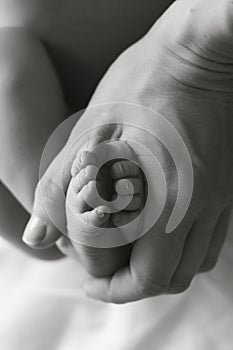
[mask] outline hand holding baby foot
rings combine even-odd
[[[141,173],[136,163],[125,159],[137,160],[132,150],[123,140],[110,141],[118,127],[107,125],[107,127],[103,125],[92,132],[91,136],[86,133],[86,142],[82,142],[81,151],[76,152],[80,145],[73,140],[79,139],[81,132],[81,127],[65,148],[66,152],[61,152],[52,164],[59,164],[58,172],[53,172],[53,168],[49,168],[45,175],[52,174],[51,181],[45,186],[47,175],[42,180],[37,188],[34,212],[45,225],[38,225],[38,219],[36,225],[38,237],[43,234],[43,240],[35,247],[43,248],[56,242],[62,252],[81,261],[90,274],[97,276],[102,276],[110,275],[128,262],[131,250],[131,243],[136,235],[138,223],[136,221],[135,234],[133,231],[133,238],[129,239],[124,225],[134,220],[138,215],[143,206],[144,196],[144,186]],[[62,170],[60,164],[65,163],[64,170],[64,188],[67,196],[59,184],[59,174]],[[33,223],[33,215],[25,234],[31,238],[33,236],[30,224]],[[108,231],[114,228],[114,233],[111,238]],[[113,213],[109,214],[109,206],[114,207]],[[70,238],[61,237],[60,231]],[[95,145],[105,145],[97,150]],[[67,230],[64,228],[67,221]],[[101,202],[106,201],[104,206]]]
[[[129,102],[145,106],[158,112],[172,123],[180,133],[189,151],[192,162],[194,178],[193,196],[188,210],[183,221],[169,236],[165,234],[166,224],[177,197],[176,177],[166,152],[162,154],[161,160],[167,177],[168,197],[162,216],[158,223],[134,244],[128,266],[116,272],[111,278],[101,279],[91,279],[86,285],[85,290],[89,296],[109,302],[124,303],[166,293],[180,293],[186,291],[197,272],[210,270],[215,266],[225,239],[232,209],[233,180],[233,146],[232,142],[233,126],[232,120],[233,100],[233,61],[232,38],[233,6],[231,1],[205,1],[197,0],[189,1],[181,0],[174,3],[170,8],[154,26],[147,36],[120,56],[110,69],[97,90],[92,101],[94,105],[114,101],[121,102]],[[155,134],[157,129],[145,117],[143,121]],[[182,186],[188,184],[189,178],[184,176]],[[116,114],[117,108],[113,107],[112,114]],[[180,156],[181,163],[185,160]],[[140,141],[145,145],[145,139]]]
[[[130,239],[127,245],[127,232],[123,239],[125,225],[132,221],[138,216],[143,204],[143,197],[144,186],[140,171],[137,165],[131,161],[125,160],[121,160],[120,157],[133,159],[133,153],[129,146],[123,141],[110,141],[104,144],[99,152],[94,149],[86,151],[78,152],[72,166],[72,179],[68,188],[66,199],[67,235],[70,239],[75,250],[84,266],[90,274],[101,277],[110,275],[128,263],[131,250]],[[114,229],[115,241],[111,237],[109,232]],[[106,163],[104,154],[108,153],[108,161],[110,156],[111,160]],[[135,236],[136,238],[137,227],[135,227]],[[120,243],[124,238],[124,244]]]
[[[113,65],[103,80],[90,102],[94,105],[106,104],[113,101],[145,106],[158,112],[178,130],[189,150],[193,166],[194,180],[194,190],[189,209],[184,219],[171,235],[165,235],[167,221],[176,200],[177,188],[174,166],[167,155],[161,148],[158,142],[147,140],[140,131],[131,133],[126,126],[122,126],[122,137],[134,139],[149,148],[159,148],[160,160],[166,175],[168,194],[165,208],[158,223],[134,244],[128,266],[118,270],[111,278],[92,279],[86,286],[87,293],[92,297],[110,302],[123,303],[165,293],[178,293],[187,289],[195,275],[200,271],[208,270],[213,267],[217,260],[226,235],[232,204],[232,182],[233,174],[232,155],[233,151],[232,138],[232,119],[230,115],[233,108],[232,64],[233,60],[229,38],[232,27],[227,23],[219,21],[217,27],[215,21],[215,13],[222,13],[221,20],[232,13],[229,9],[231,1],[206,1],[194,0],[190,2],[182,0],[176,2],[155,25],[145,38],[125,52]],[[53,162],[41,183],[44,188],[48,187],[48,206],[53,206],[52,198],[57,198],[57,186],[52,187],[55,193],[51,193],[51,183],[57,183],[57,172],[62,162]],[[116,117],[126,124],[128,120],[127,113],[122,113],[118,105],[108,109],[108,118],[104,118],[104,123],[116,123]],[[145,126],[155,135],[159,126],[141,113],[141,127]],[[70,170],[74,158],[69,161],[64,174],[65,182],[68,188],[70,180]],[[42,213],[38,194],[35,203],[35,212],[40,213],[48,224],[47,216]],[[183,175],[183,186],[187,186],[189,179]],[[78,123],[72,134],[77,133],[77,128],[83,125]],[[208,26],[206,20],[207,12],[209,17]],[[183,162],[182,155],[178,161]],[[213,7],[211,12],[205,11]],[[86,120],[86,112],[82,120]],[[91,121],[95,122],[98,115]]]

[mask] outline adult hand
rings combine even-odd
[[[189,1],[181,0],[174,3],[154,26],[145,38],[125,52],[112,66],[98,88],[91,102],[95,105],[110,102],[128,102],[148,107],[158,112],[172,123],[180,133],[188,148],[192,159],[194,174],[194,190],[189,209],[183,221],[171,235],[165,235],[165,227],[177,193],[172,180],[168,187],[168,199],[159,225],[155,225],[150,231],[135,243],[129,265],[108,278],[92,279],[86,283],[85,290],[89,296],[109,302],[122,303],[136,300],[165,293],[180,293],[187,289],[195,275],[201,271],[209,271],[215,266],[225,239],[232,207],[233,151],[232,139],[233,131],[233,122],[231,114],[233,109],[233,54],[232,43],[233,6],[230,1]],[[174,177],[168,156],[163,152],[162,163],[168,178]],[[145,118],[144,125],[150,127],[149,122]],[[112,115],[117,113],[113,106]]]
[[[233,103],[233,53],[231,48],[232,30],[230,15],[233,11],[231,2],[226,0],[221,2],[210,0],[204,2],[199,0],[191,1],[180,0],[174,3],[143,39],[123,53],[110,69],[102,81],[94,95],[90,105],[105,104],[109,102],[131,103],[149,108],[161,114],[178,130],[188,148],[192,161],[194,173],[194,187],[192,200],[188,211],[180,226],[170,235],[165,235],[165,228],[177,195],[177,183],[173,181],[175,172],[169,157],[158,142],[154,147],[158,149],[168,185],[168,194],[166,204],[159,222],[145,235],[135,242],[132,252],[129,265],[108,278],[91,279],[85,286],[86,292],[92,297],[110,302],[123,303],[165,293],[180,293],[187,289],[196,273],[210,270],[215,265],[225,238],[232,205],[233,151],[232,138],[233,124],[231,114]],[[33,216],[39,215],[47,224],[47,237],[41,246],[54,242],[61,234],[50,224],[47,215],[42,208],[39,188],[48,189],[48,202],[61,204],[58,208],[59,212],[64,212],[64,201],[58,196],[56,185],[51,187],[51,182],[56,184],[57,172],[61,163],[60,154],[50,166],[39,184],[35,200]],[[100,119],[106,123],[114,122],[116,115],[121,111],[113,104],[108,111],[108,115]],[[146,117],[143,121],[144,125],[156,134],[154,127]],[[68,184],[70,164],[64,176]],[[127,116],[119,115],[118,119],[127,122]],[[137,141],[143,144],[145,140],[136,134]],[[76,130],[83,124],[78,123],[72,134],[77,136]],[[131,136],[126,131],[123,137]],[[216,17],[220,18],[219,23],[215,22]],[[72,164],[72,156],[68,162]]]

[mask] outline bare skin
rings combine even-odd
[[[16,160],[20,165],[20,169],[24,163],[24,176],[18,177],[11,177],[16,172],[12,168],[4,167],[0,177],[4,182],[5,186],[1,182],[1,212],[4,217],[4,223],[1,227],[1,231],[6,232],[6,227],[8,227],[6,236],[15,244],[33,255],[47,257],[45,252],[36,252],[22,244],[20,238],[21,232],[12,228],[12,217],[4,203],[12,203],[13,197],[5,187],[6,186],[12,191],[22,205],[17,202],[13,206],[16,219],[17,227],[23,227],[28,216],[27,211],[31,212],[35,186],[38,180],[38,166],[42,150],[47,139],[55,127],[67,117],[67,111],[75,111],[85,106],[96,84],[109,65],[122,50],[140,37],[171,2],[171,1],[148,2],[146,8],[142,0],[136,2],[132,10],[131,5],[124,2],[125,18],[122,17],[122,7],[117,4],[116,8],[108,1],[101,1],[98,13],[94,7],[95,2],[90,1],[85,3],[81,1],[77,4],[70,0],[64,4],[54,1],[10,1],[0,0],[0,29],[1,52],[6,52],[2,58],[3,66],[13,73],[8,81],[4,81],[5,96],[1,106],[7,120],[9,105],[11,109],[11,114],[14,118],[15,129],[7,140],[5,147],[10,148],[12,152],[10,157],[3,156],[3,160],[12,160],[12,167]],[[52,76],[52,83],[49,89],[58,91],[60,101],[56,101],[55,105],[48,108],[44,115],[35,113],[35,100],[40,105],[38,98],[41,98],[43,110],[45,100],[40,91],[44,91],[45,99],[50,95],[46,93],[47,80],[41,82],[42,88],[32,90],[33,82],[22,80],[22,72],[30,66],[33,70],[37,63],[42,66],[46,61],[44,73]],[[22,140],[15,142],[15,131],[18,137],[18,117],[21,121],[24,116],[29,119],[25,120],[27,128],[33,127],[41,131],[31,136],[29,130],[22,135]],[[21,107],[19,99],[12,105],[12,94],[16,96],[21,85],[26,87]],[[28,47],[28,52],[35,50],[34,67],[26,53],[19,66],[18,53],[23,57],[25,47]],[[48,259],[61,256],[56,249],[46,249]],[[2,130],[3,137],[6,130],[3,119]],[[21,156],[20,151],[28,153],[28,157]],[[22,27],[18,34],[16,29],[9,27]],[[36,68],[34,79],[38,79],[38,72]],[[25,104],[24,100],[28,101],[32,100],[32,104]],[[94,23],[90,32],[89,22]],[[55,77],[53,65],[59,77]],[[119,28],[119,17],[123,26]],[[39,43],[36,39],[40,39],[44,46]],[[96,37],[98,37],[98,47],[94,44],[97,42]],[[18,58],[14,64],[12,58]],[[42,65],[39,59],[42,55]],[[61,91],[65,93],[65,97],[62,96]],[[29,49],[33,41],[33,48]],[[33,159],[33,166],[29,160]],[[9,94],[9,99],[5,98]],[[4,60],[9,66],[5,65]],[[100,52],[104,53],[99,56]],[[104,7],[104,11],[100,10]]]
[[[176,118],[178,113],[173,112],[178,110],[186,114],[187,110],[190,111],[190,100],[195,101],[191,105],[191,113],[194,116],[198,115],[200,111],[195,109],[200,103],[200,97],[197,92],[193,95],[189,93],[189,88],[186,87],[186,92],[181,87],[179,90],[179,83],[175,84],[172,78],[170,82],[169,81],[168,76],[172,75],[175,62],[177,68],[179,68],[178,61],[173,58],[177,56],[182,58],[182,54],[179,50],[179,45],[175,46],[170,46],[169,52],[175,54],[170,56],[174,61],[167,61],[168,53],[166,49],[160,46],[161,42],[157,41],[158,45],[145,45],[151,41],[144,40],[144,45],[138,45],[133,49],[128,51],[127,55],[124,55],[125,60],[119,60],[122,70],[120,70],[119,65],[115,65],[117,74],[114,74],[114,69],[113,69],[95,95],[93,102],[101,103],[107,101],[118,100],[118,98],[122,101],[126,96],[130,97],[130,102],[142,103],[152,107],[155,102],[154,95],[155,97],[157,91],[160,98],[156,100],[156,110],[158,107],[160,111],[173,121],[180,131],[190,147],[197,150],[197,159],[202,159],[210,165],[209,169],[213,169],[213,174],[216,168],[223,169],[224,177],[219,170],[218,176],[213,179],[213,183],[216,183],[216,179],[218,179],[213,196],[221,197],[217,208],[213,209],[212,213],[207,214],[204,209],[212,207],[209,203],[214,202],[208,192],[203,191],[200,196],[197,202],[202,203],[206,203],[206,206],[200,205],[201,211],[198,216],[194,213],[190,220],[189,224],[194,222],[198,232],[205,231],[207,230],[210,234],[206,236],[207,240],[202,246],[204,250],[200,250],[200,245],[197,238],[201,236],[197,234],[193,235],[189,233],[189,242],[192,241],[192,237],[196,237],[194,241],[197,243],[197,249],[199,254],[201,255],[195,254],[194,243],[191,244],[186,240],[187,236],[187,230],[184,230],[181,235],[183,239],[176,244],[171,246],[178,249],[174,251],[169,251],[169,246],[168,242],[165,242],[164,236],[160,236],[161,240],[152,241],[154,237],[147,236],[147,239],[142,239],[135,247],[130,265],[131,269],[126,269],[121,271],[113,277],[110,292],[108,288],[110,285],[109,280],[99,280],[94,282],[94,288],[89,287],[89,293],[93,296],[110,301],[121,302],[133,300],[151,295],[155,295],[170,289],[172,291],[178,292],[186,288],[196,271],[203,265],[208,267],[215,263],[224,239],[224,234],[220,235],[219,232],[223,231],[226,232],[226,224],[228,220],[230,201],[227,194],[231,185],[229,178],[232,178],[231,173],[231,169],[227,160],[231,156],[228,156],[229,149],[228,145],[224,148],[222,142],[218,143],[211,138],[212,132],[209,136],[209,142],[210,148],[206,149],[206,142],[205,138],[201,144],[201,138],[197,137],[202,147],[196,149],[195,143],[190,136],[189,128],[186,126],[185,119]],[[224,80],[224,71],[216,71],[217,77],[213,74],[212,78],[208,75],[202,76],[203,72],[198,69],[194,63],[196,71],[190,68],[193,64],[192,60],[190,65],[189,59],[187,60],[189,69],[187,75],[187,71],[181,69],[177,69],[178,75],[174,78],[183,85],[187,85],[190,82],[188,77],[192,76],[194,84],[191,88],[196,88],[201,89],[202,93],[207,88],[214,93],[207,96],[204,112],[205,116],[211,114],[211,118],[200,118],[201,122],[205,121],[203,126],[207,130],[221,130],[221,140],[230,139],[227,136],[231,129],[230,122],[228,126],[228,118],[226,117],[225,127],[227,124],[227,130],[220,128],[223,124],[219,122],[218,111],[223,108],[227,115],[228,98],[225,95],[231,91],[231,83]],[[153,86],[150,93],[145,94],[144,86],[141,86],[141,80],[139,79],[140,84],[137,84],[137,78],[135,82],[134,80],[132,85],[127,83],[132,82],[130,76],[125,73],[130,72],[132,67],[132,61],[135,65],[135,70],[139,72],[142,77],[141,67],[151,67],[151,60],[150,52],[154,59],[154,47],[156,49],[159,61],[155,62],[160,66],[160,62],[166,62],[166,66],[168,70],[169,74],[163,76],[160,69],[157,73],[156,68],[149,72],[150,82],[152,74],[156,74],[156,81],[157,87]],[[216,60],[216,57],[208,56],[210,54],[209,49],[217,51],[217,58],[221,59],[216,61],[218,66],[222,68],[229,67],[231,66],[230,49],[224,56],[221,52],[226,53],[226,48],[227,36],[224,36],[226,41],[222,47],[222,40],[217,40],[217,46],[215,41],[210,41],[207,46],[205,40],[204,42],[200,41],[203,45],[204,49],[205,59],[199,63],[204,64],[206,58],[212,60]],[[158,246],[161,250],[161,243],[164,248],[164,252],[163,256],[165,257],[169,254],[174,254],[174,261],[170,261],[173,266],[166,266],[163,260],[158,262],[158,269],[156,270],[150,271],[150,267],[155,265],[153,259],[144,263],[140,258],[140,252],[147,251],[147,247],[153,246],[153,248]],[[166,31],[166,26],[162,24],[167,22],[160,21],[160,30],[158,36],[154,36],[152,31],[152,36],[149,35],[148,38],[153,39],[154,44],[160,35],[167,44],[167,48],[169,48],[170,42],[169,43],[170,31]],[[183,18],[184,12],[179,12],[179,8],[180,0],[179,4],[170,11],[171,15],[171,19],[177,18]],[[145,64],[145,61],[140,63],[140,59],[135,61],[135,57],[141,57],[140,52],[149,52],[149,65]],[[170,101],[168,102],[166,98],[168,89],[171,93],[170,97],[173,96],[174,100],[179,101],[178,106],[182,106],[181,111],[176,105],[173,105]],[[211,155],[220,152],[221,166],[217,166]],[[183,44],[187,44],[187,37],[182,36],[183,31],[174,31],[174,35],[178,35],[179,39],[184,40]],[[195,129],[198,137],[200,130],[195,128],[195,123],[193,124],[190,130],[192,130],[191,135]],[[183,256],[180,262],[180,253],[183,248],[185,241],[186,253],[181,255]],[[205,178],[210,179],[212,179],[210,172],[205,169],[204,173],[207,172]],[[165,272],[163,268],[163,280],[161,280],[161,271],[159,267],[160,266],[166,267]],[[182,102],[175,93],[175,92],[179,91],[182,96]],[[218,216],[218,222],[214,223],[213,214]],[[185,28],[186,32],[192,36],[194,34],[188,30],[193,28]],[[177,29],[175,21],[166,21],[175,25],[173,29]],[[175,265],[177,268],[175,275],[171,275]],[[145,271],[149,272],[149,278],[145,280]],[[184,54],[190,54],[191,50],[184,50]],[[219,91],[216,91],[216,78],[217,78]],[[121,285],[127,286],[127,290],[120,288]],[[209,28],[213,30],[207,33],[207,38],[209,33],[214,34],[213,28]],[[201,183],[197,193],[201,193],[200,186],[203,190]],[[209,81],[209,86],[203,85],[203,83]],[[216,118],[212,118],[213,108]],[[132,86],[134,86],[135,93],[132,94]],[[219,185],[223,183],[225,185],[224,189]],[[204,37],[194,38],[198,41]],[[164,95],[162,87],[165,83]],[[175,114],[175,121],[172,116],[174,113]],[[121,91],[122,86],[124,86],[124,91]],[[195,59],[199,56],[198,55],[194,55]],[[138,254],[139,254],[139,258],[134,257]],[[192,259],[193,254],[195,255],[195,259]],[[153,249],[153,256],[154,258],[155,252]],[[228,75],[232,72],[229,70]],[[122,71],[122,75],[118,73]],[[148,83],[144,85],[148,87]],[[112,89],[108,89],[110,85]],[[228,176],[226,180],[226,172]],[[211,241],[209,241],[210,235],[211,237]],[[111,82],[111,78],[114,82],[114,83]],[[174,14],[180,15],[178,17]],[[228,27],[228,34],[230,31]],[[171,107],[164,107],[167,105]],[[116,84],[117,80],[119,85]],[[108,84],[108,78],[110,82]],[[214,131],[213,134],[217,134]],[[207,218],[204,221],[203,218]],[[209,249],[206,249],[208,245]],[[205,265],[205,261],[208,263]],[[178,12],[176,13],[176,8]],[[211,86],[211,81],[213,85]],[[211,104],[211,109],[209,110]],[[203,152],[204,149],[206,153]]]
[[[134,244],[128,266],[119,270],[109,278],[92,279],[86,286],[87,293],[92,297],[110,302],[123,303],[165,293],[180,293],[187,289],[197,272],[211,269],[216,263],[227,232],[227,228],[232,207],[232,180],[233,176],[232,159],[232,120],[231,116],[232,106],[232,68],[233,57],[232,46],[232,3],[227,0],[214,3],[213,11],[208,12],[214,2],[196,0],[189,2],[180,0],[175,3],[143,39],[124,53],[113,65],[102,81],[91,101],[93,105],[111,102],[129,102],[149,107],[161,113],[176,127],[185,141],[190,152],[194,169],[195,183],[192,201],[185,219],[171,236],[164,235],[164,226],[175,198],[172,186],[169,190],[170,196],[159,226],[156,226]],[[49,193],[49,181],[57,182],[56,175],[64,155],[63,150],[48,169],[40,185],[48,190],[49,196],[56,204],[57,196],[56,190]],[[124,123],[126,116],[114,105],[108,114],[108,119],[102,115],[103,122],[109,122],[109,115],[115,123],[114,115]],[[32,221],[38,214],[46,221],[37,190]],[[59,235],[49,227],[50,233],[41,243],[45,246],[57,240]],[[165,153],[161,152],[161,158],[168,176],[172,177],[171,168]],[[66,180],[69,185],[72,160],[67,166]],[[144,145],[145,140],[140,133],[133,136]],[[129,130],[123,127],[122,136],[127,139]],[[70,140],[78,134],[78,128],[74,127]],[[220,19],[216,27],[216,13],[221,14]],[[151,124],[146,118],[141,122]],[[156,126],[148,125],[150,127],[156,132]],[[159,144],[153,144],[152,147],[159,148]],[[207,11],[209,20],[206,26]],[[195,30],[198,21],[199,31]]]
[[[138,216],[144,202],[144,184],[141,176],[141,172],[136,164],[126,160],[114,160],[111,165],[102,167],[98,177],[98,164],[96,161],[99,153],[95,152],[95,147],[86,146],[82,152],[78,151],[77,156],[74,160],[71,172],[72,177],[66,195],[67,236],[71,239],[71,243],[78,257],[88,272],[97,277],[109,276],[122,267],[127,265],[132,247],[131,244],[107,248],[100,245],[96,247],[88,246],[86,238],[92,235],[96,236],[100,235],[102,230],[107,231],[114,227],[119,229],[115,234],[121,234],[121,227],[129,223]],[[130,147],[123,141],[110,141],[106,146],[109,153],[117,152],[119,157],[124,153],[132,154]],[[97,187],[100,197],[105,199],[109,203],[117,197],[116,188],[120,197],[120,204],[122,208],[111,214],[109,207],[105,205],[98,204],[98,197],[95,192],[95,186]],[[92,138],[92,144],[101,142],[100,135],[96,136],[96,140]],[[129,181],[133,188],[133,195],[128,186]],[[82,237],[82,243],[74,237]],[[106,136],[103,131],[102,136],[104,142]]]
[[[1,144],[0,156],[1,160],[0,170],[1,206],[1,234],[22,249],[37,257],[53,259],[62,256],[55,248],[48,249],[46,253],[39,253],[27,248],[20,243],[20,236],[33,203],[34,197],[33,193],[39,178],[39,165],[43,149],[51,132],[57,127],[68,113],[62,94],[60,85],[53,67],[41,43],[28,33],[21,29],[8,28],[0,30],[0,39],[1,55],[0,59],[1,101],[0,106],[1,118],[1,126],[0,130]],[[9,210],[9,203],[11,203],[11,210]],[[12,216],[15,217],[13,225]]]
[[[8,211],[10,203],[14,202],[13,196],[9,193],[9,189],[24,206],[26,210],[31,211],[34,192],[39,176],[39,166],[43,150],[49,136],[62,121],[68,112],[57,76],[44,48],[39,41],[22,29],[7,28],[0,31],[0,43],[2,47],[1,64],[1,75],[2,79],[1,90],[2,101],[1,106],[1,130],[0,134],[2,142],[0,175],[2,182],[0,189],[2,202],[1,218],[3,235],[10,241],[15,243],[22,249],[37,257],[52,259],[58,258],[63,255],[54,247],[41,251],[32,251],[18,239],[17,230],[13,231],[13,227],[19,227],[24,227],[28,216],[16,201],[12,206],[12,210]],[[92,259],[82,259],[88,270],[96,275],[103,276],[111,274],[128,261],[130,250],[129,246],[119,250],[98,250],[80,246],[78,250],[77,258],[88,256]],[[77,210],[83,210],[84,205],[74,186],[70,186],[73,190],[68,198],[77,204]],[[83,186],[88,185],[90,174],[85,179],[80,173],[76,178],[76,188],[81,176],[83,183],[79,191],[85,192]],[[67,138],[62,139],[60,134],[58,148],[52,152],[50,162]],[[98,225],[107,224],[107,217],[94,222]],[[137,208],[131,207],[131,211],[138,209],[141,203],[137,201]],[[131,175],[122,173],[119,180]],[[113,167],[112,172],[117,182],[117,175]],[[106,182],[103,175],[101,181],[103,187]],[[13,225],[10,215],[15,216]],[[19,221],[22,216],[22,223]]]
[[[121,52],[146,33],[156,20],[172,2],[172,0],[147,0],[146,5],[144,0],[135,0],[132,7],[132,1],[101,0],[97,2],[93,0],[68,0],[64,2],[57,0],[36,0],[32,1],[0,0],[0,27],[20,27],[36,36],[45,46],[47,52],[58,74],[68,104],[72,111],[75,112],[86,107],[93,92],[105,72]]]

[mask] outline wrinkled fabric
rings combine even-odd
[[[216,268],[210,273],[197,276],[190,289],[186,293],[175,296],[162,296],[124,305],[113,305],[91,300],[86,297],[82,291],[82,284],[86,273],[76,262],[66,259],[61,261],[49,262],[40,261],[26,256],[0,239],[0,350],[42,350],[91,350],[95,349],[110,350],[208,350],[232,350],[233,346],[233,221],[219,261]]]

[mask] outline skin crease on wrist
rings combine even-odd
[[[171,5],[166,14],[166,19],[164,22],[164,15],[156,22],[160,27],[159,33],[163,32],[162,36],[156,36],[157,25],[153,26],[151,30],[148,34],[149,38],[152,34],[157,41],[163,42],[163,35],[166,37],[166,41],[171,45],[176,43],[177,49],[182,51],[182,47],[177,45],[182,42],[183,50],[186,46],[192,50],[190,53],[190,59],[195,59],[195,54],[201,55],[201,49],[204,48],[206,49],[211,48],[211,53],[213,56],[213,62],[209,60],[205,62],[207,68],[214,62],[219,60],[222,63],[229,64],[233,62],[233,47],[232,43],[233,35],[233,4],[232,0],[224,0],[220,1],[214,0],[207,0],[203,1],[199,0],[194,0],[186,1],[180,0],[177,7],[177,3]],[[169,14],[170,14],[168,27],[167,24]],[[193,60],[191,63],[195,63]],[[191,45],[193,44],[197,47]]]

